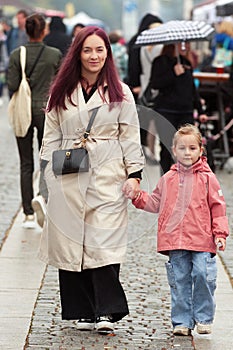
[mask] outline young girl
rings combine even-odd
[[[169,260],[166,264],[167,274],[171,292],[171,316],[174,335],[190,335],[192,330],[197,324],[197,332],[201,334],[211,333],[211,325],[214,319],[215,307],[214,293],[216,288],[216,277],[217,273],[216,260],[216,249],[224,250],[226,245],[226,238],[229,233],[225,201],[218,180],[207,164],[206,157],[202,156],[203,150],[201,134],[196,126],[186,124],[177,131],[174,137],[172,150],[177,161],[166,174],[161,177],[157,186],[151,195],[141,189],[135,198],[125,191],[125,195],[133,199],[133,203],[136,207],[149,212],[159,213],[158,224],[158,252],[169,255]]]

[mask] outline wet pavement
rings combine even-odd
[[[41,229],[29,230],[22,229],[21,224],[23,216],[20,206],[19,175],[18,155],[14,137],[7,121],[6,104],[1,109],[0,127],[2,131],[0,150],[2,156],[0,160],[0,182],[1,186],[0,205],[0,276],[1,280],[0,293],[0,349],[7,350],[34,349],[43,350],[89,350],[93,349],[100,350],[114,349],[125,350],[136,349],[169,350],[173,349],[186,350],[220,350],[232,350],[233,321],[232,317],[233,307],[233,292],[231,283],[233,279],[233,265],[232,252],[233,242],[232,235],[227,239],[227,250],[219,255],[218,264],[218,285],[216,294],[217,306],[216,317],[211,335],[200,336],[193,332],[193,336],[183,337],[173,337],[170,319],[170,296],[164,264],[167,258],[156,253],[156,216],[136,209],[129,203],[129,241],[127,259],[121,268],[121,278],[129,303],[130,314],[115,325],[115,332],[107,336],[99,335],[95,331],[81,332],[77,330],[73,321],[62,321],[60,315],[60,305],[57,270],[51,266],[47,267],[37,259],[37,253],[40,237]],[[230,222],[231,232],[233,224],[233,190],[232,181],[233,175],[219,170],[217,175],[222,185],[227,204],[227,209]],[[151,191],[157,182],[159,175],[159,166],[146,166],[142,187]]]

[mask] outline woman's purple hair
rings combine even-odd
[[[73,92],[77,85],[81,80],[81,62],[80,58],[83,44],[87,37],[94,34],[99,36],[104,41],[107,51],[107,57],[104,65],[98,77],[98,88],[103,87],[105,82],[107,82],[110,102],[120,102],[123,100],[124,96],[122,88],[114,62],[110,44],[108,36],[103,29],[95,26],[87,26],[78,33],[70,47],[65,57],[50,89],[50,97],[47,108],[47,112],[54,108],[57,110],[61,108],[65,110],[67,108],[65,104],[65,98],[67,97],[71,104],[75,105],[71,98]],[[103,102],[104,100],[104,96],[102,96]]]

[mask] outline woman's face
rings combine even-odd
[[[86,40],[84,41],[81,53],[82,76],[86,77],[87,76],[94,75],[98,75],[105,63],[107,56],[107,50],[104,42],[102,38],[95,34],[93,34],[86,38]]]

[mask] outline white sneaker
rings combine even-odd
[[[46,214],[46,205],[44,199],[41,195],[37,195],[32,201],[32,207],[36,215],[37,222],[39,225],[39,226],[43,228],[45,216]]]
[[[94,320],[90,319],[79,319],[76,323],[78,331],[79,330],[85,331],[92,330],[95,328],[95,324]]]
[[[34,215],[25,215],[25,218],[23,222],[22,227],[28,229],[32,229],[36,228],[36,223],[34,219]]]
[[[3,106],[3,100],[1,96],[0,99],[0,107]]]
[[[100,333],[108,333],[114,331],[114,325],[111,321],[111,316],[100,316],[102,317],[98,317],[96,321],[96,330]]]
[[[205,324],[197,323],[197,333],[200,334],[211,334],[212,330],[212,325],[210,324]]]

